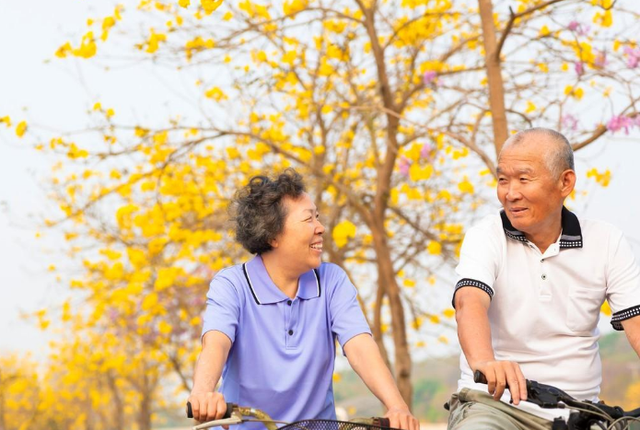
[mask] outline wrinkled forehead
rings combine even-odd
[[[542,170],[548,170],[546,161],[549,155],[549,149],[542,146],[529,145],[523,142],[506,147],[501,151],[498,161],[497,174],[530,174],[538,172]]]

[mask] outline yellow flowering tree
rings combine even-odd
[[[536,124],[563,130],[579,149],[604,136],[640,125],[636,111],[640,51],[633,39],[639,26],[623,1],[519,0],[516,5],[480,0],[476,6],[448,0],[365,1],[293,0],[281,2],[159,1],[141,0],[134,14],[118,6],[112,15],[92,22],[79,44],[66,43],[55,53],[59,57],[98,57],[102,46],[118,36],[108,36],[114,26],[126,34],[139,18],[148,32],[143,39],[127,39],[138,60],[171,65],[192,76],[201,106],[201,117],[184,119],[177,114],[161,126],[121,120],[114,109],[94,104],[92,136],[75,143],[67,136],[57,136],[37,147],[59,153],[70,160],[55,169],[54,187],[62,215],[65,230],[72,254],[83,261],[83,272],[71,285],[81,291],[91,311],[67,316],[67,324],[79,317],[83,330],[106,336],[102,349],[111,357],[141,355],[128,370],[118,368],[140,399],[153,399],[159,377],[172,374],[188,390],[206,284],[216,271],[243,258],[225,223],[229,198],[251,175],[293,166],[305,175],[328,229],[325,243],[328,259],[344,267],[361,288],[362,303],[384,356],[392,363],[401,393],[411,404],[411,347],[423,348],[428,327],[446,325],[454,311],[435,307],[430,298],[444,263],[454,262],[464,228],[494,186],[495,155],[510,132]],[[136,378],[153,367],[148,387]],[[604,186],[609,177],[596,171],[589,174]],[[137,412],[150,415],[149,405],[140,400]],[[28,134],[26,122],[15,127],[17,136]],[[439,332],[433,337],[448,342]],[[386,351],[392,345],[393,361]]]

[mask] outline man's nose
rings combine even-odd
[[[321,235],[324,233],[325,229],[325,228],[321,222],[319,221],[321,220],[317,220],[317,225],[315,231],[315,233]]]
[[[512,201],[520,199],[522,197],[521,193],[519,189],[520,188],[518,183],[516,182],[510,182],[508,186],[507,192],[505,196],[507,200]]]

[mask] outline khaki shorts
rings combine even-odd
[[[453,395],[449,403],[450,414],[448,424],[448,430],[551,430],[553,422],[521,410],[499,401],[494,400],[488,393],[465,388]]]
[[[496,401],[487,393],[466,388],[453,395],[447,405],[450,412],[448,424],[448,430],[551,430],[553,422],[521,410],[500,401]],[[613,429],[618,430],[624,428],[624,424],[617,424]],[[591,430],[602,430],[598,425],[593,424]]]

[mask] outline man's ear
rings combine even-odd
[[[571,169],[566,169],[568,170],[563,171],[560,177],[562,196],[566,198],[572,193],[575,187],[576,181],[576,176],[575,171]]]
[[[275,238],[273,239],[269,242],[269,244],[274,249],[278,247],[278,242],[277,238]]]

